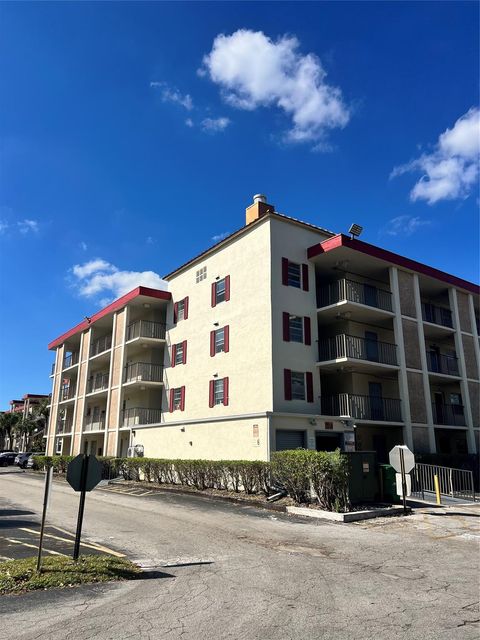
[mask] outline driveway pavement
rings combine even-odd
[[[0,599],[0,638],[26,640],[149,639],[220,640],[367,639],[476,640],[479,636],[478,587],[479,507],[427,508],[404,518],[392,518],[349,525],[300,519],[249,507],[169,494],[130,495],[98,488],[87,496],[84,527],[89,541],[124,551],[129,557],[157,571],[144,580]],[[41,478],[25,474],[0,475],[1,507],[39,512],[43,485]],[[79,498],[63,483],[54,483],[48,524],[73,532]]]

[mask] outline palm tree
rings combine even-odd
[[[0,415],[0,435],[3,439],[3,448],[6,448],[7,442],[8,439],[8,447],[12,448],[12,438],[13,432],[16,426],[20,419],[20,415],[15,413],[7,412],[2,412]]]
[[[21,444],[20,448],[23,452],[28,450],[31,436],[37,431],[37,426],[36,422],[33,418],[33,416],[28,416],[25,418],[23,418],[18,421],[13,428],[13,430],[16,435],[21,437]]]

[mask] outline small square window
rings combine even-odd
[[[183,364],[184,345],[183,342],[182,342],[175,345],[175,365]]]
[[[225,403],[224,402],[224,380],[222,379],[216,379],[214,382],[214,404],[216,405]]]
[[[305,400],[305,376],[303,372],[299,372],[291,371],[291,395],[293,399]]]
[[[185,315],[185,299],[181,299],[177,304],[177,321],[182,320],[184,319]]]
[[[215,283],[215,294],[216,292],[215,300],[217,304],[223,301],[225,301],[226,291],[225,278],[221,280],[220,280]]]
[[[181,409],[181,401],[182,397],[181,388],[175,388],[173,394],[173,410]]]
[[[289,333],[290,341],[294,342],[303,343],[303,318],[299,316],[293,315],[289,315]]]
[[[300,264],[295,263],[291,262],[288,262],[288,285],[298,288],[301,288],[301,269]]]
[[[205,266],[200,269],[196,271],[196,283],[198,283],[207,278],[207,267]]]
[[[215,331],[215,353],[225,352],[225,328],[222,328]]]

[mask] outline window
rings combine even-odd
[[[211,302],[211,306],[214,307],[218,304],[224,301],[228,301],[230,298],[230,277],[228,274],[225,278],[216,281],[212,283]]]
[[[289,315],[289,335],[290,341],[295,342],[303,343],[303,317],[298,316],[294,315]]]
[[[229,327],[228,325],[224,327],[216,330],[211,331],[210,336],[210,356],[213,357],[218,353],[225,352],[229,352]]]
[[[198,283],[206,279],[207,275],[207,267],[205,266],[196,271],[196,283]]]
[[[291,371],[291,395],[292,399],[305,400],[305,376],[303,372],[299,372]]]
[[[179,321],[188,319],[188,306],[189,300],[188,296],[183,299],[179,301],[174,304],[174,323],[177,323]]]
[[[282,258],[282,285],[291,286],[305,291],[309,291],[309,280],[308,265],[292,262],[286,258]]]
[[[183,386],[178,388],[170,389],[169,407],[169,411],[172,412],[176,410],[184,411],[185,405],[185,386]]]
[[[187,340],[177,344],[172,345],[171,364],[172,368],[180,364],[186,364],[187,346]]]
[[[209,406],[213,407],[217,405],[222,404],[226,406],[229,404],[229,378],[219,379],[211,380],[209,384]]]
[[[292,342],[303,343],[306,345],[311,345],[311,324],[310,317],[306,316],[307,317],[298,316],[295,314],[291,314],[287,312],[283,312],[283,340],[287,342],[291,341]]]
[[[185,306],[185,302],[186,301],[182,300],[177,303],[177,321],[179,320],[183,320],[184,318]]]
[[[288,265],[288,286],[292,286],[297,288],[301,288],[301,272],[300,265],[295,263],[289,262]]]

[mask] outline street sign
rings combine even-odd
[[[84,491],[89,492],[102,480],[102,465],[96,458],[94,455],[89,455],[79,454],[67,465],[67,481],[75,491]],[[84,486],[82,486],[82,470],[86,471],[84,482]],[[83,468],[85,464],[86,469]]]
[[[402,473],[396,473],[396,492],[398,496],[403,497],[403,492]],[[405,495],[410,497],[411,493],[411,477],[408,473],[405,476],[405,485],[406,491]]]
[[[67,465],[67,480],[74,490],[80,492],[79,510],[78,515],[73,557],[74,561],[78,560],[79,555],[81,534],[83,519],[86,492],[90,491],[100,482],[102,475],[102,465],[94,455],[79,454]]]
[[[390,465],[394,468],[396,472],[401,473],[402,469],[400,452],[402,451],[403,453],[404,469],[405,473],[409,473],[414,468],[415,464],[415,460],[414,455],[409,449],[406,445],[397,445],[390,451],[389,456]]]

